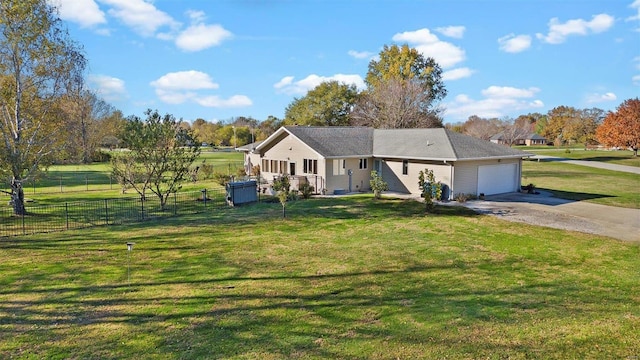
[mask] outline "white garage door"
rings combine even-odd
[[[506,193],[517,191],[517,164],[513,163],[511,164],[489,165],[478,167],[478,194],[483,193],[486,195]]]

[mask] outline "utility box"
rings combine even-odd
[[[257,183],[255,180],[248,180],[250,181],[234,182],[228,183],[226,187],[227,198],[227,203],[232,206],[240,205],[259,201],[258,200]]]

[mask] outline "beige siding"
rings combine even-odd
[[[419,172],[427,169],[432,170],[437,181],[450,187],[451,185],[451,165],[441,163],[415,162],[408,161],[408,171],[407,175],[403,175],[403,160],[385,160],[382,165],[382,177],[389,185],[390,191],[402,192],[414,194],[420,194],[421,190],[418,184],[419,176]]]
[[[294,137],[290,136],[286,136],[263,153],[261,160],[267,160],[278,165],[278,169],[266,168],[261,165],[262,176],[266,181],[271,181],[282,173],[290,174],[291,164],[295,164],[295,176],[306,177],[309,182],[313,185],[319,184],[319,192],[325,180],[315,178],[322,178],[326,175],[323,171],[325,164],[324,158]],[[317,174],[303,173],[304,168],[303,164],[305,159],[317,160]],[[284,166],[284,169],[280,169]]]
[[[373,158],[367,158],[367,169],[360,169],[360,158],[344,158],[342,159],[326,159],[326,170],[327,178],[326,189],[328,194],[333,193],[336,189],[349,190],[349,177],[348,172],[352,169],[351,184],[351,191],[354,192],[370,190],[369,182],[373,165]],[[344,174],[340,174],[334,175],[334,160],[344,160],[345,162]]]

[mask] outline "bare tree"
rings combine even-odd
[[[463,133],[467,135],[471,136],[485,140],[490,140],[491,137],[499,133],[502,126],[502,122],[498,119],[495,118],[489,119],[482,118],[476,115],[474,115],[469,117],[467,121],[463,125]]]
[[[529,125],[514,121],[510,119],[504,119],[504,129],[502,133],[502,140],[506,145],[511,146],[516,145],[519,139],[523,139],[531,133]]]
[[[351,124],[359,126],[370,126],[376,128],[431,128],[443,126],[439,108],[431,109],[431,96],[425,91],[423,85],[416,81],[393,78],[380,83],[376,87],[360,95],[353,110],[350,115]]]

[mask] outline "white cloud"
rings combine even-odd
[[[92,27],[98,25],[107,23],[104,12],[101,11],[97,3],[93,0],[50,0],[47,2],[59,9],[59,14],[61,19],[77,23],[82,27]]]
[[[199,51],[214,46],[218,45],[223,41],[233,36],[232,34],[221,26],[216,24],[213,25],[197,24],[189,27],[178,35],[175,41],[177,47],[186,51]]]
[[[446,36],[454,38],[462,38],[466,29],[464,26],[449,26],[447,27],[439,27],[435,29],[438,32]]]
[[[191,20],[191,25],[180,33],[176,38],[175,41],[176,46],[182,50],[191,52],[200,51],[210,47],[220,45],[223,41],[232,37],[232,33],[222,27],[221,25],[217,24],[209,25],[204,23],[206,16],[202,11],[189,10],[185,13]]]
[[[168,73],[150,83],[154,87],[157,89],[170,90],[189,90],[212,89],[216,89],[220,86],[213,82],[209,75],[199,71],[192,70],[188,71],[184,71]]]
[[[481,91],[484,98],[479,100],[475,100],[464,94],[457,95],[452,102],[445,104],[446,110],[446,115],[456,119],[463,120],[472,115],[489,118],[506,116],[514,112],[519,112],[524,110],[541,108],[545,105],[541,100],[532,98],[541,90],[535,87],[520,89],[512,87],[496,86],[491,86]]]
[[[462,68],[458,68],[443,72],[442,76],[442,80],[447,81],[460,79],[470,77],[475,71],[465,67]]]
[[[364,81],[360,75],[337,74],[329,77],[320,76],[313,74],[299,81],[294,82],[294,76],[288,76],[281,79],[278,83],[274,84],[274,88],[278,90],[278,92],[290,95],[304,95],[309,91],[313,89],[321,83],[331,81],[336,81],[349,85],[354,84],[357,88],[362,89],[366,88]]]
[[[593,33],[600,33],[605,31],[612,27],[615,21],[615,20],[612,16],[603,13],[603,14],[594,15],[591,21],[587,21],[583,19],[573,19],[563,23],[559,22],[558,18],[552,18],[549,22],[549,33],[546,35],[540,33],[536,34],[537,38],[549,44],[559,44],[565,42],[568,36],[575,35],[580,35],[584,36]]]
[[[110,102],[114,102],[122,100],[127,97],[126,95],[125,82],[122,80],[117,78],[104,75],[89,75],[88,78],[89,83],[99,96],[106,101]]]
[[[217,96],[210,96],[195,98],[195,102],[202,106],[209,107],[221,108],[240,107],[245,107],[253,105],[251,99],[246,96],[242,95],[235,95],[227,99],[222,99]]]
[[[365,51],[361,51],[349,50],[348,53],[348,55],[357,59],[363,59],[370,58],[375,55],[374,53]]]
[[[163,27],[168,26],[173,29],[178,27],[179,23],[166,13],[157,9],[151,2],[144,0],[101,0],[99,1],[113,7],[107,11],[112,16],[117,18],[142,36],[154,36],[158,30]]]
[[[191,70],[189,71],[184,71],[168,73],[150,83],[160,100],[166,103],[173,104],[181,104],[187,102],[193,102],[202,106],[211,107],[242,107],[252,105],[252,101],[247,96],[241,95],[236,95],[232,96],[228,99],[223,99],[218,96],[201,94],[200,92],[204,90],[211,90],[219,88],[219,84],[215,83],[208,74],[199,71]]]
[[[187,9],[186,14],[194,23],[202,23],[206,19],[206,15],[203,11],[195,10],[188,10]]]
[[[600,94],[597,93],[589,94],[586,99],[587,103],[598,103],[603,102],[614,101],[618,98],[617,97],[614,93],[610,92],[606,92],[608,93]]]
[[[489,98],[524,98],[533,97],[540,90],[535,87],[531,87],[527,89],[520,89],[512,87],[491,86],[481,91],[481,94]]]
[[[516,35],[512,33],[498,39],[498,43],[500,44],[500,50],[510,53],[516,53],[521,52],[530,48],[531,44],[531,36],[527,35]]]
[[[632,83],[635,85],[639,85],[640,87],[640,75],[636,75],[632,77]]]
[[[429,29],[425,28],[416,31],[406,32],[396,34],[391,38],[397,42],[406,42],[411,44],[414,48],[425,56],[434,58],[438,64],[444,68],[450,68],[465,60],[465,52],[459,47],[451,43],[439,40],[437,36],[431,33]]]
[[[636,14],[632,16],[626,18],[625,21],[640,21],[640,0],[635,0],[629,7],[635,10]],[[640,32],[640,27],[639,27],[635,29],[635,31]]]

